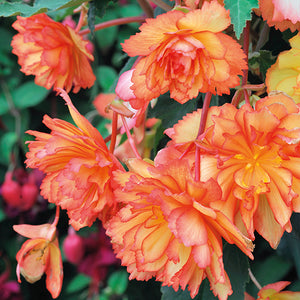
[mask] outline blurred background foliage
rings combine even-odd
[[[21,187],[29,181],[30,170],[25,169],[24,161],[27,149],[26,142],[30,137],[25,133],[27,129],[46,131],[42,123],[44,114],[70,121],[70,116],[63,100],[57,97],[55,93],[34,84],[34,78],[21,73],[16,56],[12,54],[10,44],[15,31],[11,26],[20,12],[25,16],[46,11],[55,21],[61,21],[84,1],[49,0],[45,1],[40,0],[28,4],[23,1],[0,1],[0,183],[5,182],[5,174],[9,171],[14,171],[14,179]],[[90,228],[82,229],[77,233],[80,237],[83,249],[82,257],[73,265],[63,253],[64,267],[64,280],[62,292],[58,299],[131,299],[190,299],[188,293],[181,291],[175,293],[172,288],[162,287],[154,280],[147,282],[129,281],[126,269],[122,268],[118,261],[109,260],[110,247],[103,235],[101,224],[96,223]],[[232,282],[234,293],[228,299],[241,300],[245,289],[252,295],[257,294],[257,289],[249,280],[247,270],[249,266],[259,282],[263,285],[281,280],[288,280],[293,282],[289,289],[296,291],[300,291],[300,214],[294,214],[292,218],[293,231],[289,234],[285,233],[277,250],[271,249],[267,242],[258,236],[255,241],[254,261],[250,261],[233,245],[224,245],[224,254],[225,268]],[[88,36],[93,44],[95,60],[92,66],[97,79],[94,86],[89,90],[82,90],[77,94],[69,94],[81,114],[85,115],[105,138],[109,134],[105,126],[109,121],[100,117],[92,103],[97,94],[112,92],[120,72],[130,68],[134,59],[129,60],[122,50],[121,43],[137,32],[139,24],[132,24],[117,26],[98,31]],[[0,205],[0,291],[14,287],[6,283],[15,282],[16,254],[24,240],[13,231],[12,226],[18,223],[39,224],[51,221],[56,208],[40,196],[36,196],[31,207],[25,210],[9,205],[1,196]],[[293,35],[288,32],[282,33],[273,29],[269,30],[262,44],[260,36],[265,23],[254,14],[251,23],[250,65],[249,79],[250,83],[263,83],[267,69],[273,64],[279,52],[289,48],[288,40]],[[169,99],[169,94],[160,96],[154,107],[149,108],[148,116],[162,119],[153,140],[152,157],[167,143],[168,139],[163,133],[165,129],[170,127],[186,114],[202,106],[202,95],[183,105]],[[90,1],[89,23],[92,28],[97,23],[122,17],[142,15],[142,11],[136,0],[104,1]],[[21,293],[11,292],[10,297],[1,299],[51,299],[43,279],[31,285],[22,279]],[[68,235],[68,219],[63,211],[59,227],[59,238],[61,247]],[[204,281],[200,288],[199,294],[195,299],[215,299],[209,289],[208,281]],[[232,95],[213,96],[212,105],[220,105],[231,101]],[[42,174],[35,174],[34,181],[38,188],[42,178]],[[156,14],[163,12],[157,8]],[[73,20],[78,21],[78,13]]]

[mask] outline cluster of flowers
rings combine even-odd
[[[299,91],[299,70],[293,67],[295,59],[299,59],[299,35],[291,40],[292,49],[279,55],[277,62],[268,72],[266,79],[269,95],[259,100],[252,107],[245,93],[246,103],[239,108],[234,103],[216,107],[208,107],[212,94],[230,93],[230,89],[240,85],[239,75],[247,74],[247,57],[237,42],[223,32],[231,23],[229,12],[223,7],[223,1],[185,1],[185,5],[146,21],[140,28],[140,32],[124,42],[123,49],[130,57],[138,56],[134,66],[120,77],[110,108],[113,112],[111,143],[109,149],[100,133],[74,107],[67,93],[74,87],[73,91],[92,86],[95,79],[89,63],[93,58],[78,30],[53,21],[45,13],[27,18],[19,17],[13,26],[19,32],[12,41],[13,53],[17,54],[23,73],[35,75],[36,83],[55,90],[64,98],[76,126],[65,121],[45,116],[43,123],[50,129],[50,133],[27,131],[37,139],[29,142],[26,164],[45,173],[41,188],[41,195],[67,212],[74,230],[91,225],[97,219],[101,220],[112,243],[116,255],[127,268],[131,279],[147,280],[153,277],[176,290],[188,288],[191,297],[195,297],[204,278],[208,278],[213,294],[224,300],[232,293],[230,281],[224,269],[222,239],[237,246],[252,259],[254,232],[258,232],[275,249],[284,233],[292,230],[290,219],[292,212],[300,212],[300,158],[299,154],[300,122]],[[54,223],[37,226],[19,225],[13,227],[20,234],[29,238],[17,255],[18,265],[17,273],[22,275],[30,282],[36,282],[45,272],[47,288],[55,299],[60,293],[63,275],[61,259],[56,233],[59,209]],[[147,108],[151,100],[169,91],[172,99],[182,104],[206,92],[203,108],[189,114],[164,133],[170,137],[168,145],[158,152],[153,161],[144,158],[136,147],[129,129],[144,128]],[[293,1],[260,0],[261,15],[281,30],[281,22],[295,30],[299,23],[299,6],[293,6]],[[127,158],[124,162],[130,171],[126,171],[114,153],[116,135],[121,126],[126,133],[135,158]],[[272,294],[261,291],[260,300]],[[287,284],[275,288],[275,295]],[[118,124],[118,115],[123,120],[123,124]]]

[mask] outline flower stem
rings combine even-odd
[[[111,137],[110,148],[109,150],[112,154],[115,148],[117,132],[118,113],[114,111],[113,111],[112,128],[112,133]]]
[[[78,32],[79,32],[79,31],[85,22],[86,20],[87,12],[86,8],[82,7],[81,11],[80,12],[80,17],[77,25],[75,31]]]
[[[175,6],[181,6],[181,0],[175,0]]]
[[[207,92],[204,99],[199,128],[197,139],[203,134],[205,129],[207,118],[209,107],[212,95],[211,92]],[[195,180],[196,182],[200,181],[200,148],[197,144],[196,146],[195,155]]]
[[[130,23],[139,22],[141,23],[145,21],[146,18],[143,16],[138,16],[134,17],[128,17],[116,19],[108,21],[95,25],[95,31],[114,26],[126,24]],[[79,32],[80,35],[85,35],[90,33],[91,32],[89,28],[87,28],[80,31]]]
[[[243,35],[244,40],[243,45],[243,49],[246,56],[247,66],[248,64],[249,47],[250,31],[250,21],[247,21],[246,23],[246,27],[244,28]],[[243,70],[242,86],[247,84],[248,78],[248,69],[247,69]],[[244,94],[246,103],[250,104],[250,100],[247,91],[245,91]]]
[[[60,215],[60,207],[58,206],[56,206],[56,211],[55,218],[52,224],[50,224],[54,227],[56,227],[58,223]]]
[[[136,158],[141,159],[142,159],[140,155],[141,154],[139,154],[134,141],[130,132],[128,125],[124,116],[122,114],[121,117],[125,131],[127,135],[129,143],[136,157]]]
[[[154,16],[153,10],[151,6],[147,0],[137,0],[137,2],[138,2],[140,6],[143,10],[148,18],[153,18]]]
[[[168,11],[172,10],[172,7],[167,4],[161,0],[150,0],[159,7],[166,11]]]
[[[253,274],[250,268],[248,268],[248,270],[250,278],[257,288],[260,290],[262,289],[262,287],[257,280]]]

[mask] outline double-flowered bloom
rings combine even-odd
[[[89,62],[94,60],[93,56],[87,49],[88,41],[84,41],[82,37],[73,29],[67,25],[57,22],[53,20],[45,14],[40,14],[26,18],[19,16],[12,26],[20,33],[15,35],[11,44],[13,48],[12,52],[18,56],[18,61],[21,66],[21,71],[28,75],[35,75],[35,84],[43,86],[48,89],[53,88],[55,90],[62,88],[69,92],[73,85],[73,92],[77,92],[82,88],[86,88],[91,87],[94,83],[95,77]]]
[[[185,103],[190,99],[197,97],[199,93],[211,92],[215,94],[229,93],[229,88],[239,85],[240,81],[238,75],[242,75],[242,70],[247,68],[244,54],[239,44],[226,34],[222,33],[230,24],[229,12],[216,1],[204,3],[201,9],[197,9],[186,13],[176,10],[171,11],[154,19],[149,19],[140,27],[141,31],[124,42],[123,49],[130,56],[141,56],[140,60],[135,65],[131,80],[133,84],[131,88],[135,96],[130,101],[133,108],[140,109],[151,100],[169,91],[172,98],[181,103]]]
[[[250,105],[246,104],[239,109],[230,104],[226,104],[221,107],[210,108],[209,116],[205,132],[197,141],[197,125],[188,126],[201,118],[201,110],[187,116],[172,129],[167,131],[173,141],[159,156],[164,159],[177,151],[177,156],[184,153],[193,166],[195,154],[186,152],[187,146],[196,140],[197,146],[201,148],[201,180],[205,181],[213,177],[222,188],[222,200],[212,203],[212,207],[221,211],[253,240],[255,229],[275,248],[278,244],[284,231],[291,231],[290,217],[293,211],[300,212],[299,157],[300,121],[299,106],[290,98],[283,94],[275,94],[257,101],[254,110]],[[189,145],[190,152],[194,149]],[[189,134],[186,128],[190,129]]]
[[[35,136],[37,140],[29,142],[29,149],[26,162],[27,166],[33,168],[38,168],[46,174],[41,186],[41,194],[52,203],[54,203],[62,208],[67,210],[72,226],[77,230],[85,226],[91,226],[94,221],[98,218],[105,222],[112,211],[117,208],[114,200],[111,183],[112,171],[119,169],[123,169],[121,165],[113,155],[109,152],[103,139],[98,130],[91,125],[75,108],[66,93],[61,91],[66,101],[73,119],[78,128],[72,124],[60,119],[51,119],[47,114],[44,118],[44,124],[52,131],[49,133],[43,133],[29,130],[27,133]]]
[[[193,178],[188,162],[184,160],[171,161],[165,164],[155,166],[142,160],[134,159],[128,162],[129,172],[118,171],[114,173],[114,179],[119,187],[115,192],[116,200],[126,205],[109,222],[107,233],[111,236],[114,249],[118,256],[127,267],[131,279],[146,280],[154,277],[165,285],[172,286],[175,290],[188,288],[192,297],[196,295],[203,279],[208,277],[214,294],[222,300],[227,298],[232,292],[230,282],[223,265],[222,238],[230,243],[234,243],[251,258],[252,243],[244,237],[228,218],[221,212],[213,209],[212,204],[216,201],[221,199],[221,189],[215,180],[211,179],[205,182],[196,182]]]

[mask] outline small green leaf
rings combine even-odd
[[[12,97],[16,108],[21,109],[34,106],[38,104],[44,100],[50,91],[48,90],[43,87],[36,85],[33,81],[29,81],[22,85],[12,92]]]
[[[109,277],[108,281],[108,285],[111,289],[114,294],[121,295],[124,293],[127,288],[128,284],[128,273],[125,271],[116,271]]]
[[[9,111],[9,107],[6,99],[4,95],[5,94],[0,94],[0,116],[8,112]]]
[[[237,39],[239,39],[247,20],[251,20],[251,12],[253,8],[257,8],[258,6],[258,0],[224,0],[225,8],[230,10],[230,15],[232,24],[233,24]]]
[[[98,67],[95,73],[99,84],[102,88],[104,92],[108,92],[116,79],[118,75],[117,73],[112,67],[103,65]]]
[[[251,57],[249,57],[249,65],[250,71],[251,69],[254,74],[261,76],[264,81],[265,79],[267,70],[275,63],[276,59],[276,57],[272,55],[272,51],[262,50],[258,51],[260,52],[255,52],[251,54]]]
[[[15,132],[8,132],[1,136],[0,141],[0,149],[1,153],[0,158],[0,163],[5,164],[3,165],[8,165],[10,161],[10,156],[12,152],[14,146],[17,140],[17,136]]]
[[[82,274],[78,274],[78,275],[74,277],[68,285],[66,289],[67,294],[68,293],[72,293],[77,292],[85,288],[90,284],[91,278]]]
[[[52,11],[60,9],[74,6],[78,6],[85,2],[90,0],[50,0],[52,1],[46,0],[36,0],[32,6],[24,2],[11,2],[5,1],[4,3],[0,3],[0,16],[6,17],[16,15],[20,15],[26,17],[28,17],[35,14],[49,12],[47,11]]]

